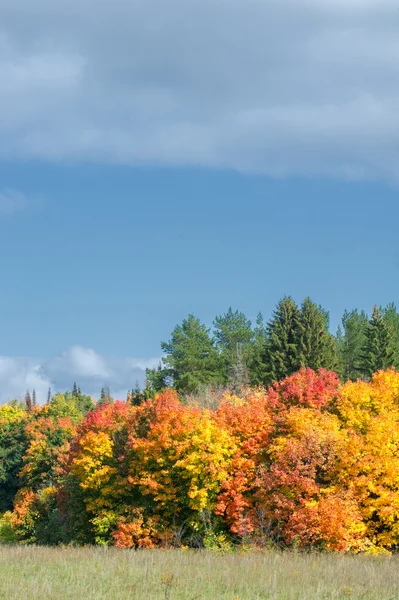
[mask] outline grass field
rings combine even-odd
[[[399,557],[382,557],[378,558],[335,555],[264,552],[254,552],[219,555],[210,552],[178,551],[125,551],[113,549],[75,549],[2,546],[0,550],[0,600],[43,600],[162,599],[167,600],[182,599],[187,600],[218,599],[241,600],[331,600],[335,599],[368,600],[399,600]]]

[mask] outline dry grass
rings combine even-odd
[[[215,600],[219,599],[240,600],[333,600],[337,599],[366,600],[399,600],[399,557],[384,557],[376,558],[332,555],[267,552],[254,552],[217,555],[209,552],[179,551],[125,551],[113,549],[72,548],[4,547],[0,548],[0,599],[52,600],[153,599]]]

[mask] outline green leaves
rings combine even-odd
[[[164,360],[167,369],[173,380],[174,387],[179,391],[186,393],[193,393],[202,385],[222,383],[222,363],[209,330],[200,320],[190,314],[181,325],[176,326],[172,333],[170,341],[161,343],[162,350],[167,354]]]

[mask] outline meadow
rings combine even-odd
[[[180,550],[126,550],[111,548],[93,548],[0,546],[0,598],[6,600],[28,599],[33,600],[64,600],[68,599],[103,600],[109,599],[194,600],[349,600],[397,600],[399,596],[399,584],[397,576],[399,565],[399,556],[370,557],[340,554],[263,551],[236,552],[221,554],[208,551]]]

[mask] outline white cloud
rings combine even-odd
[[[205,0],[201,2],[141,0],[3,0],[0,30],[0,155],[4,157],[31,157],[49,160],[74,159],[140,164],[198,165],[260,172],[276,175],[311,173],[356,177],[399,178],[399,82],[398,3],[392,0]]]
[[[0,404],[13,398],[22,399],[28,389],[32,392],[35,388],[39,402],[44,402],[47,396],[48,387],[51,387],[53,392],[71,390],[75,380],[84,393],[98,396],[102,386],[109,385],[112,394],[118,398],[125,399],[127,390],[133,388],[137,379],[141,385],[145,382],[145,368],[157,366],[159,358],[147,359],[135,359],[131,358],[109,359],[102,357],[92,349],[79,346],[74,346],[59,356],[44,360],[0,356]]]

